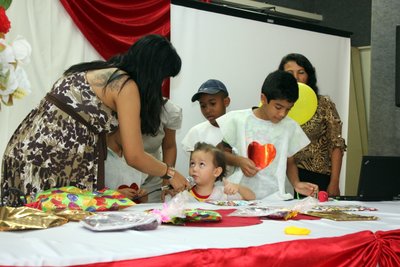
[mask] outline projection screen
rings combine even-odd
[[[229,14],[230,8],[225,6],[218,7],[218,12],[208,10],[207,6],[212,4],[196,3],[194,7],[187,3],[192,1],[172,1],[171,8],[171,40],[181,57],[183,62],[182,69],[179,75],[171,80],[170,99],[183,109],[183,119],[182,128],[177,133],[178,156],[176,168],[184,174],[188,174],[188,156],[183,152],[180,142],[191,127],[205,120],[201,114],[198,102],[192,103],[190,99],[204,81],[211,78],[223,81],[229,90],[231,101],[228,111],[248,108],[259,104],[261,87],[267,74],[277,69],[282,56],[292,52],[304,54],[316,68],[318,84],[321,95],[329,95],[336,105],[338,111],[343,123],[343,136],[347,140],[348,126],[349,92],[350,72],[350,37],[342,34],[330,34],[328,29],[317,31],[304,29],[304,23],[299,22],[303,29],[297,28],[295,24],[291,27],[277,24],[276,20],[268,18],[262,21]],[[344,156],[341,173],[340,188],[344,193],[346,166],[346,160]],[[238,13],[237,9],[231,9]]]

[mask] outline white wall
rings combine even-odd
[[[370,107],[370,87],[371,79],[370,81],[371,75],[371,49],[370,45],[365,47],[359,47],[361,62],[361,68],[363,78],[363,82],[365,102],[366,109],[367,123],[367,128],[369,127]]]
[[[343,122],[343,137],[347,138],[348,120],[350,60],[350,38],[341,37],[293,28],[205,11],[172,4],[171,11],[171,39],[183,61],[181,73],[171,81],[171,99],[183,108],[184,115],[182,129],[177,132],[177,141],[180,142],[188,130],[194,125],[204,120],[201,113],[197,102],[192,103],[190,99],[204,80],[212,78],[218,79],[224,82],[230,92],[231,100],[230,110],[249,108],[259,103],[261,88],[263,82],[268,73],[276,70],[282,57],[287,54],[293,52],[301,53],[308,57],[316,68],[319,87],[321,94],[329,95],[336,104],[339,113]],[[177,169],[184,173],[188,172],[188,158],[179,146],[178,150]],[[344,179],[346,158],[344,158],[341,179],[341,188],[344,193]]]
[[[32,46],[31,62],[23,68],[26,70],[32,89],[32,93],[23,99],[14,101],[14,106],[9,107],[3,105],[0,114],[0,158],[2,158],[3,152],[10,137],[23,119],[39,102],[50,89],[52,85],[63,72],[67,68],[71,65],[84,61],[88,61],[101,58],[75,25],[59,1],[49,0],[20,0],[13,1],[6,13],[11,23],[11,27],[10,31],[6,36],[6,40],[11,42],[17,35],[22,35]]]

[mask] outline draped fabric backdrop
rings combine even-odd
[[[197,249],[153,257],[149,257],[130,260],[84,264],[88,267],[124,267],[135,266],[148,267],[171,266],[177,267],[194,266],[211,266],[215,267],[222,266],[238,267],[249,266],[277,266],[288,267],[301,265],[306,266],[365,267],[377,267],[375,266],[387,267],[400,266],[400,260],[399,256],[400,250],[399,244],[400,240],[400,230],[392,230],[390,231],[377,231],[375,234],[370,231],[363,231],[352,234],[337,237],[313,239],[297,240],[286,242],[280,242],[258,246],[253,246],[241,248],[219,249],[215,248],[205,249]],[[83,265],[73,265],[77,267]]]
[[[154,32],[169,36],[169,22],[161,23],[162,18],[169,20],[169,2],[153,0],[137,1],[136,5],[132,1],[80,0],[60,1],[48,0],[19,0],[13,2],[7,13],[11,22],[11,30],[5,38],[10,41],[18,35],[24,36],[32,46],[31,63],[25,67],[32,86],[32,93],[23,99],[15,101],[14,106],[8,107],[3,106],[0,112],[0,156],[1,158],[6,144],[16,128],[29,111],[36,106],[53,84],[66,68],[75,63],[109,57],[113,54],[125,50],[132,42],[145,33]],[[153,258],[128,261],[95,264],[91,266],[129,266],[134,263],[145,266],[170,265],[181,266],[186,263],[201,262],[206,258],[210,258],[212,262],[228,263],[233,266],[243,266],[243,254],[247,260],[253,260],[255,266],[276,259],[276,255],[293,247],[293,251],[300,251],[305,247],[309,247],[310,255],[315,255],[315,251],[323,253],[331,266],[341,266],[339,262],[345,262],[345,266],[376,266],[377,262],[381,266],[399,266],[399,230],[392,231],[372,233],[368,231],[356,233],[351,236],[338,237],[333,239],[321,239],[311,246],[312,240],[300,240],[296,242],[286,242],[254,247],[220,250],[195,250]],[[285,254],[289,257],[281,262],[291,265],[298,263],[301,257],[304,262],[304,253],[298,254]],[[304,263],[310,265],[322,264],[311,257],[305,257],[309,261]],[[152,12],[154,20],[148,17]],[[129,18],[121,19],[125,14]],[[352,262],[345,261],[350,258]]]
[[[107,59],[116,54],[126,51],[136,40],[145,35],[150,34],[161,34],[169,39],[170,35],[170,0],[156,0],[136,1],[116,0],[112,1],[106,0],[59,0],[85,37],[103,58]],[[169,97],[169,79],[163,85],[163,95]]]
[[[29,78],[32,88],[32,93],[21,100],[15,100],[14,106],[8,107],[3,105],[0,114],[0,158],[2,158],[6,144],[21,121],[39,102],[50,89],[52,85],[69,66],[80,62],[108,58],[114,54],[123,52],[136,40],[144,34],[155,33],[169,37],[170,31],[170,0],[162,0],[130,1],[118,0],[109,1],[105,0],[64,0],[60,1],[48,0],[19,0],[13,2],[6,12],[11,22],[11,30],[6,36],[6,40],[11,41],[18,35],[25,37],[32,47],[31,63],[24,67]],[[166,97],[169,93],[168,82],[162,92]]]
[[[101,56],[107,59],[116,54],[127,50],[131,44],[135,42],[141,36],[151,33],[156,33],[168,37],[170,33],[170,0],[156,0],[136,1],[116,0],[112,1],[106,0],[60,0],[62,4],[80,30]]]

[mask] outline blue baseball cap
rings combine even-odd
[[[201,85],[196,94],[194,94],[191,100],[193,102],[199,100],[201,94],[215,94],[219,92],[224,92],[227,97],[229,95],[226,87],[221,81],[214,79],[209,79]]]

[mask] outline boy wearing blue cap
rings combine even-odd
[[[196,143],[199,142],[205,142],[210,144],[216,146],[222,141],[222,135],[217,124],[216,119],[226,113],[226,109],[230,103],[229,93],[225,85],[221,81],[214,79],[209,79],[201,85],[196,94],[194,94],[191,100],[192,102],[199,101],[201,111],[203,115],[207,120],[192,127],[183,139],[181,143],[184,151],[188,153],[192,152]]]

